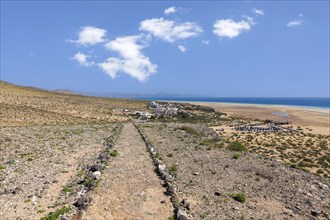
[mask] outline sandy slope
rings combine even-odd
[[[191,102],[189,103],[208,106],[212,107],[218,111],[223,112],[230,114],[242,115],[246,117],[259,119],[263,120],[268,119],[276,120],[280,117],[273,113],[279,112],[288,114],[288,118],[292,123],[294,125],[298,125],[304,127],[312,128],[314,132],[313,133],[328,135],[330,134],[330,111],[325,109],[315,108],[291,107],[287,106],[267,105],[240,104],[219,103],[202,102]]]
[[[128,109],[132,111],[145,108],[147,102],[124,99],[108,98],[85,96],[61,93],[48,91],[30,87],[26,87],[10,84],[0,80],[0,126],[18,126],[41,125],[75,124],[81,124],[105,122],[127,121],[130,118],[122,109]]]
[[[124,219],[168,219],[173,213],[173,208],[168,197],[164,195],[165,189],[154,171],[154,167],[150,157],[146,151],[146,147],[139,134],[132,124],[126,124],[123,129],[122,133],[118,140],[115,149],[119,152],[119,156],[111,163],[109,168],[101,178],[100,187],[97,188],[93,196],[93,201],[91,207],[87,210],[86,219],[105,219],[109,220],[113,219],[117,220]]]

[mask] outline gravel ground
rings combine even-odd
[[[2,127],[0,130],[0,169],[0,219],[8,220],[17,219],[38,219],[51,211],[54,211],[58,205],[63,205],[68,203],[68,193],[62,191],[71,178],[79,173],[84,166],[94,160],[103,148],[104,137],[105,138],[111,135],[113,124],[96,124],[94,125],[38,126],[20,127]]]
[[[173,182],[177,189],[179,197],[184,199],[190,204],[187,211],[192,219],[311,219],[330,219],[330,180],[289,167],[272,159],[267,159],[252,153],[244,152],[236,152],[221,148],[221,146],[205,140],[211,140],[217,137],[201,125],[163,124],[147,123],[140,126],[159,153],[159,157],[164,161],[167,167],[175,168],[175,178]],[[245,197],[245,201],[241,202],[234,200],[235,195],[242,193]],[[185,127],[190,127],[197,131],[197,135]]]
[[[132,124],[125,124],[123,130],[116,143],[115,148],[119,154],[110,164],[109,168],[102,175],[100,185],[91,196],[92,198],[92,203],[86,214],[86,219],[95,219],[118,220],[123,219],[166,220],[173,215],[173,208],[169,198],[165,193],[166,189],[162,186],[162,182],[158,177],[154,171],[154,167],[145,145],[139,134]]]

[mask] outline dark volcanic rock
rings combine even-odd
[[[92,201],[90,197],[86,196],[82,196],[84,197],[78,198],[78,199],[73,205],[79,209],[77,210],[85,210],[91,202]]]
[[[103,165],[96,164],[98,165],[93,165],[89,167],[89,171],[93,172],[98,171],[102,171],[104,167],[103,166]]]

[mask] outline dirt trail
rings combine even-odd
[[[159,220],[164,219],[168,219],[173,213],[173,208],[168,196],[164,195],[166,189],[162,186],[162,182],[158,177],[154,171],[154,167],[145,145],[138,132],[132,124],[125,124],[122,132],[115,147],[119,154],[110,164],[110,166],[101,177],[101,182],[99,187],[93,193],[93,201],[86,214],[84,219],[89,219],[98,220],[105,219],[109,220],[132,219],[155,219]]]

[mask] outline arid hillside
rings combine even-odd
[[[330,150],[330,136],[295,124],[278,126],[261,120],[227,113],[211,107],[184,103],[150,102],[122,99],[116,99],[85,96],[18,86],[1,81],[0,120],[0,219],[81,220],[97,219],[112,220],[134,219],[155,220],[170,220],[281,219],[330,219]]]
[[[0,92],[1,96],[0,103],[0,124],[3,126],[16,126],[39,125],[70,124],[85,123],[125,121],[129,118],[124,115],[123,109],[132,109],[132,110],[145,108],[146,103],[142,101],[108,98],[93,97],[55,92],[28,87],[17,86],[0,80]]]

